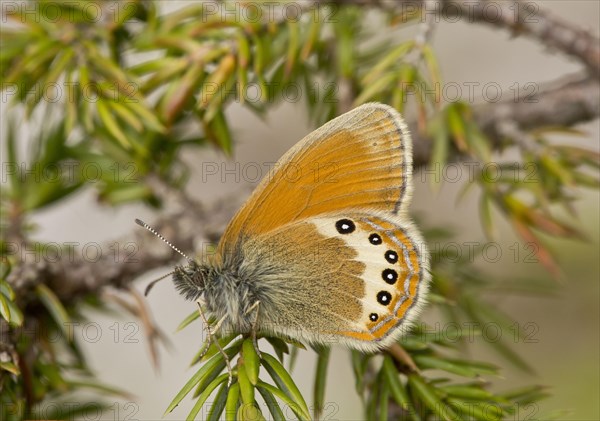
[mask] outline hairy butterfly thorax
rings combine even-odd
[[[267,307],[269,303],[268,294],[265,290],[265,285],[261,286],[261,279],[268,269],[263,268],[265,261],[256,261],[245,262],[241,249],[227,255],[213,255],[205,257],[205,262],[201,263],[191,260],[185,265],[176,266],[172,274],[175,288],[185,299],[193,301],[201,300],[204,306],[208,317],[222,321],[221,333],[251,333],[252,329],[260,330],[260,325],[256,315],[251,314],[253,306],[258,302],[264,302]]]

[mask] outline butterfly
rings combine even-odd
[[[271,170],[227,226],[214,254],[199,262],[189,259],[188,265],[176,267],[173,273],[174,285],[185,298],[200,301],[207,314],[217,322],[208,332],[223,331],[281,336],[318,345],[338,343],[357,350],[372,352],[389,346],[405,332],[422,309],[430,280],[428,251],[422,236],[407,214],[412,192],[412,143],[407,127],[399,113],[392,107],[377,103],[368,103],[339,116],[308,135],[288,151]]]

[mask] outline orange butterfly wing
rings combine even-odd
[[[262,234],[286,224],[313,216],[339,210],[361,208],[398,214],[408,206],[411,197],[412,151],[407,129],[400,115],[391,107],[381,104],[370,103],[357,108],[327,123],[307,136],[287,152],[263,180],[245,204],[231,221],[222,238],[219,247],[220,252],[232,250],[242,238]]]

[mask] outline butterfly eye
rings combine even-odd
[[[369,319],[373,322],[377,321],[378,319],[378,315],[376,313],[372,313],[369,315]]]
[[[352,221],[348,219],[341,219],[336,222],[336,227],[337,231],[341,234],[349,234],[355,231],[356,227],[353,221]]]
[[[380,291],[377,295],[377,300],[380,304],[384,305],[388,305],[390,303],[391,299],[391,295],[389,292],[385,291]]]
[[[398,277],[397,272],[392,269],[385,269],[382,273],[382,277],[388,284],[393,285],[396,281]]]
[[[382,241],[381,237],[377,234],[374,233],[370,235],[369,238],[370,243],[374,245],[378,245],[382,243]]]
[[[398,255],[395,251],[391,250],[387,250],[385,254],[385,258],[389,263],[394,264],[398,261]]]

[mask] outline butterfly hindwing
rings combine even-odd
[[[365,284],[359,275],[365,271],[365,264],[357,260],[358,253],[341,238],[320,233],[315,222],[305,220],[283,226],[276,230],[251,238],[243,242],[241,252],[244,256],[244,262],[238,271],[246,278],[261,279],[257,284],[261,298],[261,331],[265,331],[321,343],[325,341],[325,336],[342,330],[358,328],[360,315],[362,311],[362,298],[365,294]]]
[[[322,218],[316,218],[315,223],[319,232],[327,236],[343,239],[345,245],[356,251],[355,260],[362,263],[366,269],[359,275],[365,286],[360,316],[353,328],[341,330],[335,333],[344,337],[359,347],[364,344],[387,343],[397,338],[402,331],[401,327],[406,328],[416,316],[423,303],[429,279],[428,266],[428,254],[418,233],[409,222],[398,222],[398,218],[390,218],[374,212]]]
[[[244,244],[244,255],[248,256],[247,266],[261,269],[261,284],[271,301],[264,303],[264,318],[272,318],[264,323],[261,329],[319,343],[343,342],[360,349],[371,350],[386,345],[395,339],[416,315],[423,301],[428,279],[426,250],[420,249],[421,239],[410,224],[401,224],[376,213],[350,213],[318,216],[287,225],[267,234],[255,237]]]

